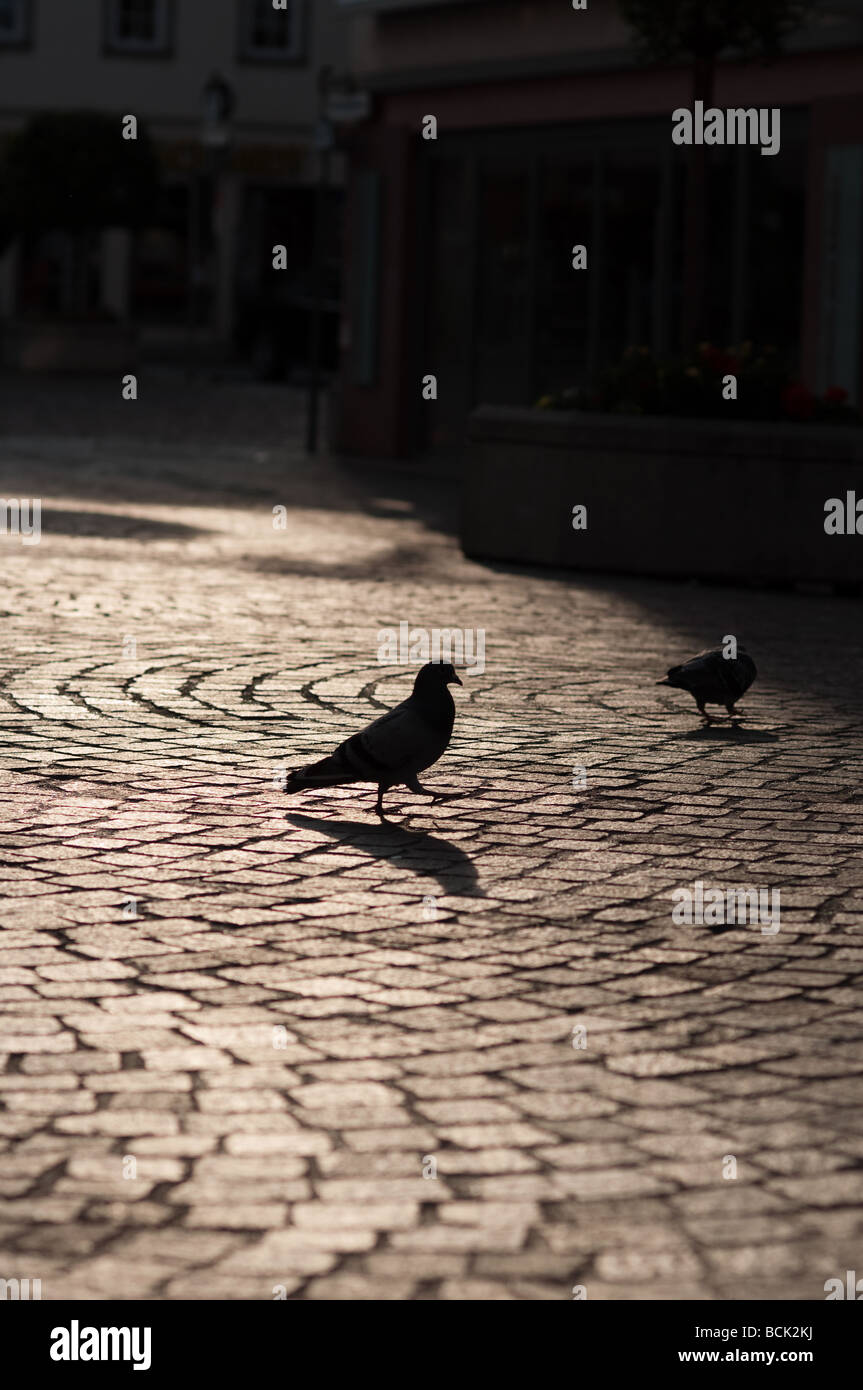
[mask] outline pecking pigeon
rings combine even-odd
[[[314,788],[336,786],[357,782],[375,782],[378,789],[375,811],[384,819],[383,794],[393,786],[403,784],[416,793],[436,797],[440,795],[423,788],[417,780],[418,773],[429,767],[443,755],[450,741],[455,717],[455,705],[447,686],[462,683],[451,664],[427,663],[417,674],[411,696],[358,733],[347,739],[327,758],[290,772],[286,787],[288,793]]]
[[[705,703],[724,704],[731,717],[738,717],[734,706],[755,679],[757,672],[754,662],[742,646],[738,646],[736,658],[726,658],[721,648],[705,651],[684,664],[673,667],[667,672],[667,678],[656,683],[690,691],[695,699],[698,709],[707,725],[714,721],[704,708]]]

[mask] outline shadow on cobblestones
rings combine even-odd
[[[293,812],[286,817],[289,822],[305,829],[312,829],[333,838],[337,845],[349,845],[374,859],[384,860],[436,880],[446,892],[469,896],[485,896],[478,882],[477,870],[469,856],[455,844],[425,831],[415,831],[405,824],[395,824],[391,821],[379,825],[353,821],[324,819]]]
[[[686,732],[670,735],[671,741],[682,740],[736,744],[771,743],[779,742],[779,735],[767,731],[719,725],[693,729]]]
[[[97,537],[105,539],[166,540],[189,540],[209,534],[204,528],[180,523],[163,521],[152,518],[111,512],[98,512],[75,509],[62,510],[51,507],[45,510],[42,517],[43,528],[59,535]]]
[[[451,534],[456,482],[370,464],[303,457],[283,398],[246,392],[157,389],[134,415],[76,387],[50,388],[43,418],[30,385],[13,402],[12,427],[59,438],[4,441],[3,496],[42,495],[46,514],[98,515],[96,535],[48,524],[32,548],[6,535],[0,685],[3,906],[0,928],[0,1277],[43,1279],[45,1298],[263,1299],[394,1299],[569,1299],[576,1282],[594,1299],[823,1299],[825,1280],[858,1268],[863,1227],[862,681],[858,606],[844,599],[485,565],[465,560]],[[397,824],[373,820],[373,788],[337,789],[286,805],[282,769],[320,755],[409,693],[411,671],[379,662],[379,629],[401,623],[485,631],[485,670],[466,677],[440,783],[464,797],[432,808],[407,794],[392,800]],[[746,642],[760,669],[741,727],[699,728],[692,700],[653,684],[671,664],[729,633]],[[680,926],[672,919],[672,893],[695,883],[781,890],[781,931]],[[126,424],[126,445],[105,443]]]

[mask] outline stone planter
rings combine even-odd
[[[825,581],[856,585],[863,581],[863,535],[826,535],[825,502],[854,492],[863,501],[863,428],[637,417],[482,406],[473,413],[469,422],[462,524],[462,549],[472,557],[561,566],[596,571],[756,581]],[[573,507],[587,507],[587,529],[573,530]]]
[[[132,327],[114,323],[11,320],[2,326],[2,358],[4,366],[30,372],[61,372],[121,374],[135,370],[138,364],[137,335]]]

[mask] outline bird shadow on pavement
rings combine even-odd
[[[385,821],[379,824],[314,817],[301,813],[289,813],[285,819],[299,828],[316,830],[332,839],[335,845],[348,846],[376,859],[386,860],[425,877],[434,878],[445,892],[456,896],[486,896],[479,885],[476,867],[470,857],[455,844],[426,832],[410,830],[406,825]]]
[[[205,529],[176,522],[162,521],[154,518],[109,511],[95,511],[53,508],[49,503],[43,512],[41,522],[43,531],[47,533],[105,539],[131,539],[139,541],[162,540],[186,540],[210,534]]]
[[[739,743],[770,743],[779,741],[779,735],[763,730],[746,729],[737,724],[729,725],[714,724],[672,735],[670,740],[677,741],[682,740],[712,742]]]

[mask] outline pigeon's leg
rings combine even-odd
[[[736,720],[738,721],[744,717],[742,713],[736,709],[734,700],[731,702],[726,702],[726,709],[732,721]]]
[[[381,819],[385,819],[383,804],[383,796],[386,786],[384,783],[379,783],[378,787],[377,802],[376,800],[375,811]]]
[[[706,725],[712,724],[713,720],[712,716],[708,714],[705,708],[704,702],[700,699],[696,699],[697,707],[700,714]]]
[[[460,797],[463,793],[453,793],[437,792],[424,787],[419,782],[417,776],[410,779],[406,780],[405,784],[410,790],[416,794],[424,795],[432,797],[433,803],[450,799],[454,799]]]
[[[439,794],[422,786],[415,775],[411,778],[407,778],[405,784],[409,790],[416,794],[430,796],[434,798]]]

